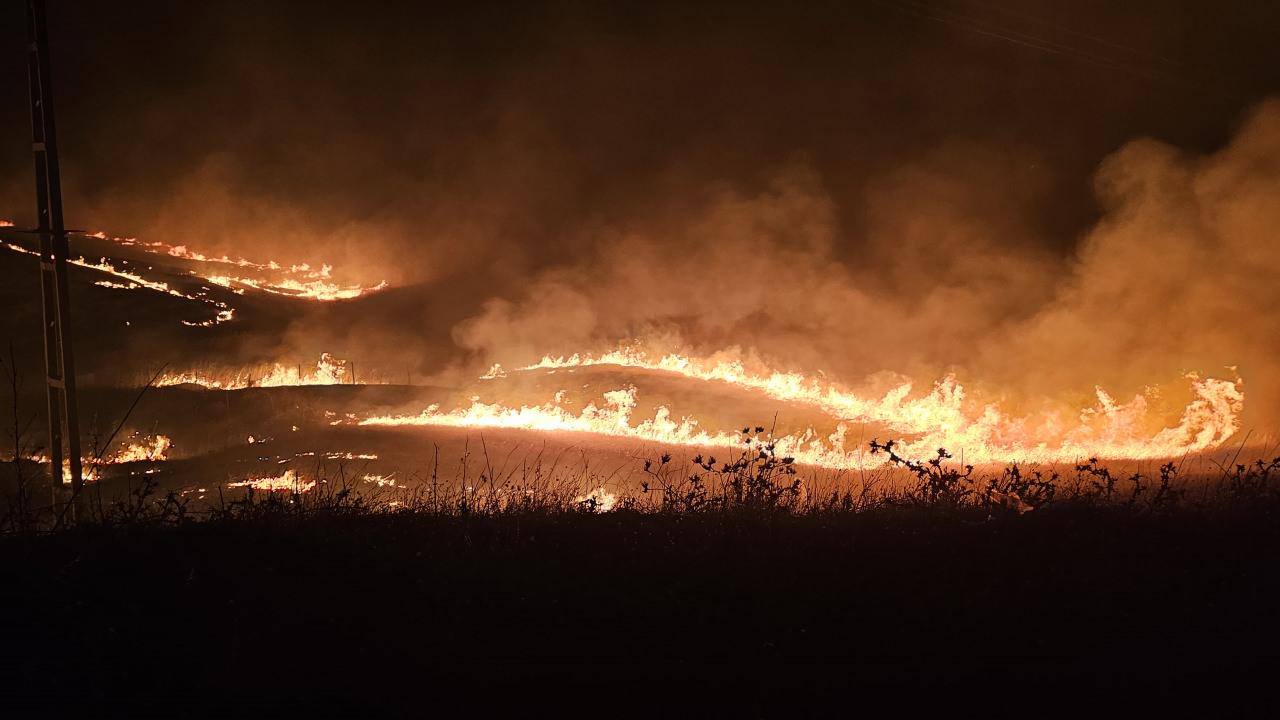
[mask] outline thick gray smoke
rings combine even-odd
[[[1275,280],[1280,254],[1280,102],[1270,101],[1257,108],[1227,147],[1206,157],[1185,153],[1165,143],[1145,139],[1130,143],[1101,163],[1095,184],[1105,211],[1103,219],[1084,237],[1053,302],[1007,334],[1015,353],[1000,352],[1000,342],[988,344],[986,356],[1003,368],[1004,376],[1023,371],[1052,386],[1085,383],[1093,377],[1134,385],[1190,371],[1221,373],[1224,365],[1237,365],[1245,383],[1252,421],[1273,425],[1280,409],[1280,314],[1280,283]]]
[[[819,178],[802,165],[779,174],[769,188],[751,197],[728,191],[712,194],[690,220],[642,230],[602,229],[587,257],[543,271],[511,298],[496,298],[454,331],[458,344],[489,359],[512,362],[550,352],[598,349],[625,337],[646,338],[655,349],[707,352],[728,348],[770,357],[792,367],[824,368],[850,377],[889,369],[919,378],[954,370],[965,379],[1023,397],[1089,391],[1096,382],[1126,393],[1177,381],[1189,371],[1231,378],[1233,365],[1247,381],[1254,421],[1271,423],[1280,391],[1274,354],[1280,346],[1280,283],[1273,281],[1280,255],[1280,101],[1258,107],[1229,145],[1217,153],[1196,157],[1154,140],[1134,140],[1101,162],[1095,184],[1105,214],[1065,260],[1038,251],[1010,211],[1017,197],[990,197],[990,188],[1017,185],[1005,177],[974,185],[972,173],[954,176],[917,169],[898,171],[868,192],[870,230],[858,241],[861,257],[839,258],[834,248],[847,242]]]

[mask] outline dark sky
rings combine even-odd
[[[671,207],[687,187],[718,183],[750,187],[796,156],[813,165],[838,205],[849,242],[856,245],[867,181],[905,164],[923,162],[984,176],[973,164],[1000,163],[1038,168],[1016,180],[1039,183],[1028,212],[1047,240],[1067,248],[1095,214],[1088,178],[1101,158],[1134,136],[1151,135],[1191,150],[1222,145],[1247,107],[1280,85],[1280,6],[1270,2],[918,1],[831,3],[458,3],[84,2],[50,1],[50,22],[70,219],[135,234],[179,225],[170,203],[195,200],[182,189],[214,177],[228,193],[223,214],[192,213],[196,234],[227,240],[237,204],[247,197],[292,208],[316,227],[360,220],[413,227],[461,222],[440,214],[462,211],[484,215],[467,221],[550,246],[587,215],[614,219]],[[31,206],[21,2],[0,8],[0,133],[0,214],[24,216]],[[988,167],[993,176],[1018,176],[1018,168]]]

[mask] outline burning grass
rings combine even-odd
[[[243,369],[229,372],[203,371],[169,372],[162,373],[155,381],[157,388],[180,385],[195,385],[213,390],[237,390],[256,387],[290,387],[320,385],[354,384],[353,372],[346,362],[323,352],[314,367],[304,368],[300,365],[288,366],[278,363],[254,370]]]
[[[1030,461],[1056,464],[1094,455],[1134,460],[1174,457],[1220,447],[1239,432],[1244,405],[1244,382],[1237,376],[1215,377],[1187,374],[1183,389],[1159,388],[1171,378],[1160,378],[1130,399],[1097,386],[1088,400],[1056,398],[1026,409],[988,400],[950,374],[922,388],[899,378],[890,386],[848,386],[812,368],[774,367],[764,358],[731,350],[707,354],[647,345],[635,338],[610,352],[553,356],[508,371],[496,365],[468,389],[477,390],[444,403],[423,402],[329,420],[334,425],[354,421],[365,427],[425,426],[459,428],[494,428],[583,433],[676,446],[733,450],[739,438],[712,417],[664,403],[645,414],[636,381],[659,375],[687,382],[712,395],[727,390],[751,396],[815,420],[807,424],[791,423],[787,435],[776,438],[780,451],[802,463],[833,469],[856,470],[867,462],[860,429],[896,440],[909,455],[924,455],[939,447],[951,448],[971,462]],[[332,267],[208,255],[187,247],[96,233],[83,241],[103,246],[79,264],[105,288],[148,290],[140,296],[207,304],[216,316],[184,321],[194,326],[228,325],[218,330],[191,329],[191,338],[240,333],[272,308],[288,318],[310,303],[279,300],[282,294],[310,300],[350,300],[378,293],[382,285],[367,287],[334,284]],[[158,386],[196,385],[215,391],[364,383],[401,375],[324,353],[316,364],[268,354],[256,365],[221,364],[212,353],[154,378]],[[564,378],[591,368],[626,372],[613,386],[596,388],[595,397],[582,401],[580,384],[570,379],[537,399],[519,391],[532,376]],[[8,242],[12,251],[30,253],[30,249]],[[134,259],[114,257],[126,250]]]
[[[550,356],[514,372],[571,370],[592,367],[618,367],[658,372],[710,383],[723,383],[773,400],[814,409],[838,420],[837,432],[825,438],[811,431],[778,441],[803,462],[835,468],[856,466],[862,459],[844,448],[845,436],[851,423],[879,425],[903,438],[910,437],[910,451],[918,454],[940,446],[962,448],[977,462],[997,462],[1012,458],[1045,462],[1060,462],[1091,455],[1130,459],[1174,456],[1220,446],[1238,431],[1244,400],[1242,381],[1186,375],[1193,393],[1176,424],[1152,430],[1149,404],[1155,388],[1124,403],[1099,386],[1094,389],[1097,404],[1077,410],[1075,419],[1054,412],[1041,417],[1014,417],[994,404],[974,407],[956,376],[943,377],[924,396],[912,397],[913,383],[903,382],[879,396],[859,392],[819,377],[767,368],[751,370],[738,361],[670,353],[656,358],[625,344],[617,350],[599,355]],[[630,393],[630,398],[605,398],[612,410],[601,424],[586,410],[580,418],[567,417],[557,403],[518,409],[477,402],[469,409],[444,412],[432,407],[417,417],[381,417],[365,422],[383,424],[449,424],[466,422],[535,427],[539,424],[571,428],[592,424],[601,432],[616,424],[637,435],[659,435],[676,444],[734,444],[732,435],[704,433],[690,417],[675,422],[667,412],[634,428],[612,421],[635,406],[635,388],[624,388],[613,393]],[[505,377],[509,374],[496,364],[482,379]]]
[[[104,254],[95,260],[83,255],[68,261],[73,265],[108,277],[94,281],[95,286],[125,291],[141,290],[159,293],[204,305],[213,311],[212,316],[197,320],[185,319],[181,321],[184,326],[208,328],[230,322],[236,317],[236,309],[225,300],[210,296],[208,284],[225,289],[233,296],[249,291],[298,300],[324,302],[356,299],[388,288],[386,281],[370,286],[343,284],[334,279],[332,266],[325,263],[316,268],[307,263],[289,264],[275,261],[255,262],[244,258],[214,257],[177,245],[160,242],[148,242],[96,232],[79,239],[102,241]],[[0,246],[18,254],[38,255],[37,250],[7,239]],[[13,227],[13,222],[0,220],[0,227]],[[133,259],[119,256],[123,254],[133,254]]]
[[[1183,472],[1184,462],[1167,461],[1151,469],[1119,470],[1094,457],[1072,465],[960,465],[945,448],[922,460],[903,456],[899,442],[871,440],[867,450],[886,462],[857,474],[808,468],[780,451],[778,442],[759,426],[742,430],[737,447],[720,458],[703,452],[680,460],[665,451],[641,462],[630,476],[594,471],[584,455],[576,468],[559,460],[495,464],[486,445],[475,455],[468,444],[451,477],[442,477],[438,456],[428,474],[371,473],[348,464],[378,459],[375,454],[326,453],[337,465],[317,464],[312,472],[289,466],[272,475],[257,475],[216,485],[216,493],[205,487],[160,491],[154,471],[127,474],[123,495],[120,481],[101,483],[96,475],[79,505],[80,523],[111,525],[138,522],[163,525],[203,520],[226,521],[248,516],[338,514],[378,515],[406,513],[427,516],[606,513],[694,515],[748,512],[803,516],[870,512],[893,508],[912,508],[981,519],[1082,510],[1142,514],[1234,511],[1244,507],[1271,508],[1280,500],[1280,457],[1217,465],[1216,472]],[[20,492],[7,494],[8,507],[0,517],[0,529],[8,533],[66,527],[71,499],[62,505],[42,506],[32,503],[32,480]],[[120,462],[155,463],[168,450],[168,438],[162,436],[126,444],[112,457]]]

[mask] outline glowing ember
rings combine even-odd
[[[362,460],[374,460],[378,459],[378,455],[370,453],[335,452],[334,452],[330,452],[323,454],[326,459]]]
[[[309,272],[308,277],[313,277],[317,279],[299,280],[288,278],[272,283],[268,283],[250,278],[213,275],[205,277],[209,282],[232,289],[242,294],[245,287],[280,295],[326,301],[356,298],[368,293],[384,289],[388,285],[385,281],[371,287],[351,286],[343,287],[323,279],[328,277],[329,265],[323,267],[323,275]]]
[[[585,495],[576,497],[575,502],[597,512],[609,512],[613,510],[617,503],[618,499],[617,495],[608,491],[604,488],[600,487]]]
[[[229,483],[227,487],[236,488],[251,488],[255,490],[271,492],[288,492],[298,494],[309,492],[315,488],[316,484],[315,480],[300,480],[295,469],[290,469],[278,476],[272,476],[253,478],[249,478],[243,481]]]
[[[395,487],[397,482],[394,478],[394,473],[386,475],[370,474],[363,475],[362,479],[366,482],[374,484],[378,487]]]

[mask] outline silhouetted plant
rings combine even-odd
[[[1248,464],[1236,464],[1234,468],[1226,474],[1226,485],[1228,494],[1234,501],[1249,500],[1259,500],[1269,496],[1272,492],[1270,485],[1273,474],[1280,473],[1280,456],[1269,461],[1260,459]]]
[[[699,512],[715,509],[749,508],[754,509],[793,508],[800,497],[802,484],[798,476],[794,458],[777,454],[777,442],[760,426],[753,428],[747,427],[741,431],[743,447],[732,460],[721,462],[713,456],[696,455],[691,462],[697,469],[687,474],[681,473],[673,467],[670,453],[661,454],[657,462],[646,460],[642,470],[649,478],[641,483],[641,494],[658,494],[657,506],[662,510],[676,512]]]
[[[760,508],[775,508],[795,502],[800,497],[801,483],[792,457],[777,455],[777,441],[766,435],[763,426],[742,429],[744,448],[733,461],[718,465],[714,456],[704,460],[699,455],[693,462],[707,473],[713,473],[721,483],[725,505],[730,507],[741,506]]]
[[[895,450],[897,443],[892,440],[881,443],[874,439],[869,443],[872,454],[886,453],[891,464],[905,469],[917,478],[918,484],[912,499],[931,505],[947,505],[954,506],[961,503],[974,492],[970,478],[975,468],[971,465],[966,465],[961,468],[943,465],[945,461],[954,457],[944,448],[938,448],[935,457],[923,462],[902,457]]]
[[[1117,479],[1106,466],[1100,466],[1098,457],[1093,457],[1083,464],[1077,464],[1075,468],[1079,477],[1088,476],[1089,480],[1082,495],[1091,499],[1100,498],[1110,502],[1115,492]]]
[[[1280,498],[1274,478],[1280,474],[1280,457],[1224,467],[1218,483],[1209,475],[1192,476],[1204,493],[1194,506],[1186,504],[1187,484],[1175,462],[1160,464],[1158,474],[1116,473],[1096,457],[1074,465],[1074,476],[1061,477],[1057,470],[1013,465],[977,476],[972,465],[956,465],[949,450],[940,447],[925,461],[904,456],[900,442],[871,440],[871,453],[887,456],[887,464],[859,474],[860,482],[847,483],[835,472],[834,487],[824,487],[817,471],[801,471],[793,458],[780,453],[772,433],[759,426],[742,428],[740,445],[727,461],[703,453],[681,462],[666,452],[644,461],[639,492],[610,494],[607,507],[593,489],[611,486],[615,472],[603,477],[591,472],[585,452],[579,470],[557,472],[559,457],[547,468],[540,461],[511,468],[491,463],[486,449],[483,468],[477,473],[467,469],[468,453],[452,483],[438,482],[438,462],[431,472],[431,482],[373,487],[362,473],[351,483],[344,464],[330,475],[320,467],[285,491],[246,490],[228,498],[219,486],[217,503],[212,506],[190,495],[192,488],[160,493],[156,475],[130,479],[120,495],[104,502],[103,483],[112,482],[109,465],[101,465],[102,477],[91,484],[97,503],[91,517],[79,523],[177,525],[201,519],[220,521],[271,521],[325,515],[364,515],[376,513],[418,513],[452,518],[499,515],[621,512],[671,514],[719,512],[755,512],[805,514],[862,511],[888,505],[912,505],[944,510],[983,510],[989,519],[1004,514],[1020,515],[1052,506],[1109,508],[1167,512],[1183,509],[1208,512],[1220,508],[1253,512]],[[53,508],[46,507],[22,520],[20,495],[0,522],[0,532],[59,528]]]
[[[1153,508],[1165,508],[1180,505],[1185,491],[1172,488],[1172,484],[1177,477],[1179,471],[1177,465],[1171,461],[1160,466],[1159,471],[1160,480],[1155,493],[1152,497],[1151,504]]]
[[[989,509],[1000,508],[1013,511],[1020,514],[1046,506],[1053,502],[1057,493],[1058,472],[1051,472],[1047,476],[1039,468],[1025,473],[1018,464],[1014,463],[1005,468],[1000,476],[989,479],[985,497]]]

